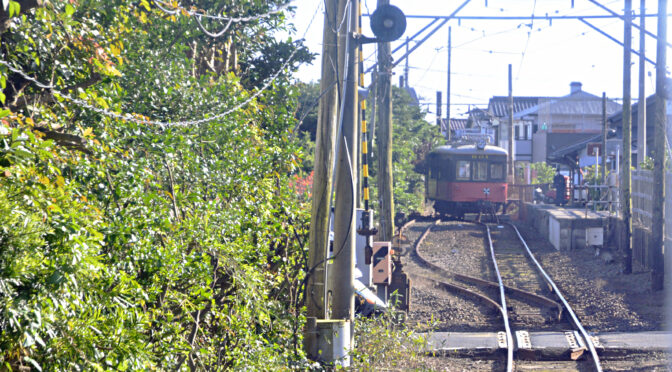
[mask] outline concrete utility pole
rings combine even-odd
[[[515,181],[514,159],[515,155],[514,153],[513,120],[514,110],[512,88],[512,66],[510,63],[508,66],[508,95],[509,105],[508,109],[509,113],[508,128],[508,150],[509,156],[508,173],[509,183],[514,185]]]
[[[632,248],[631,244],[632,236],[632,226],[631,215],[632,211],[631,200],[631,166],[632,160],[631,151],[632,147],[631,134],[631,51],[632,28],[631,26],[632,20],[632,0],[625,0],[625,5],[624,16],[625,20],[624,27],[624,46],[623,53],[624,57],[623,66],[623,117],[622,121],[623,129],[623,156],[621,178],[621,186],[623,218],[626,232],[624,246],[626,258],[624,273],[628,274],[632,273]]]
[[[608,129],[607,122],[607,114],[606,107],[607,101],[606,96],[606,92],[603,92],[602,99],[602,137],[601,164],[602,162],[601,171],[601,175],[602,185],[606,185],[606,174],[607,144]]]
[[[637,133],[638,137],[637,142],[637,168],[640,169],[642,164],[645,160],[647,152],[647,143],[646,139],[647,135],[646,126],[646,104],[645,81],[645,18],[644,14],[645,10],[645,0],[640,0],[639,51],[639,63],[638,67],[639,71],[639,86],[638,117],[638,128]]]
[[[665,232],[665,220],[667,211],[665,209],[665,162],[666,154],[665,150],[667,134],[666,129],[666,77],[667,9],[667,0],[659,0],[658,7],[658,27],[657,52],[656,83],[655,123],[653,187],[652,240],[651,247],[654,251],[654,265],[652,275],[652,290],[663,290],[664,276],[664,260],[663,251]]]
[[[451,107],[451,99],[450,101],[451,93],[451,70],[452,36],[452,31],[450,25],[448,28],[448,42],[447,51],[448,55],[447,70],[447,81],[446,104],[446,138],[449,142],[451,139],[450,127]]]
[[[341,115],[340,120],[342,126],[340,132],[336,139],[338,149],[335,184],[334,236],[333,245],[333,262],[331,270],[328,276],[329,286],[332,290],[332,318],[354,321],[354,282],[356,218],[355,208],[357,197],[357,141],[358,136],[357,125],[358,109],[357,84],[358,70],[356,44],[352,36],[358,22],[357,11],[359,4],[359,0],[341,1],[339,7],[339,14],[346,14],[345,25],[341,29],[338,35],[339,65],[344,66],[343,86],[345,93],[342,97]],[[345,8],[340,12],[341,7]]]
[[[391,241],[394,233],[394,208],[392,162],[392,144],[393,140],[391,86],[392,64],[391,47],[389,42],[378,43],[378,52],[377,105],[379,113],[377,142],[378,154],[378,187],[380,208],[379,227],[379,241]],[[389,0],[377,0],[377,6],[389,5]]]

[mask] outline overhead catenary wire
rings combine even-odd
[[[517,79],[521,76],[520,75],[527,50],[531,37],[532,33],[534,29],[534,20],[537,1],[535,0],[534,0],[531,19],[531,23],[529,25],[530,30],[528,32],[527,39],[522,54],[516,79]]]

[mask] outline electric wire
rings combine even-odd
[[[528,48],[532,33],[534,30],[534,15],[536,8],[537,0],[534,0],[532,14],[531,22],[529,26],[530,30],[528,32],[528,36],[522,54],[517,74],[516,79],[519,79],[526,53]]]
[[[221,37],[228,30],[232,23],[232,19],[230,19],[223,29],[216,33],[213,33],[209,32],[201,22],[201,15],[198,15],[194,16],[195,21],[196,19],[197,24],[201,30],[203,32],[208,36],[215,38]]]
[[[171,15],[182,14],[186,14],[192,17],[197,17],[195,16],[216,20],[229,21],[234,23],[247,22],[258,20],[269,17],[272,15],[279,13],[287,9],[290,5],[290,3],[285,4],[264,13],[252,16],[242,17],[233,17],[219,16],[200,13],[193,11],[187,10],[178,6],[177,8],[171,9],[165,8],[172,5],[159,0],[153,0],[157,7],[164,12]]]
[[[52,91],[51,93],[73,103],[78,106],[92,111],[109,118],[143,124],[156,125],[163,128],[174,126],[190,126],[197,125],[221,119],[238,110],[247,105],[269,88],[274,81],[278,78],[293,59],[296,54],[301,48],[297,45],[280,68],[268,78],[266,82],[253,94],[243,101],[221,113],[213,115],[205,115],[201,119],[196,119],[180,121],[170,121],[152,120],[140,114],[119,113],[106,109],[95,106],[84,100],[73,96],[66,92],[59,90],[55,85],[43,83],[32,77],[20,69],[14,67],[7,61],[0,59],[0,64],[29,81],[33,83],[39,88]],[[319,3],[301,39],[296,42],[299,43],[304,40],[319,10]],[[243,17],[241,18],[233,18],[234,21],[246,20],[251,17]]]
[[[141,115],[137,114],[119,113],[95,106],[81,99],[75,97],[65,92],[58,90],[55,86],[44,84],[31,77],[21,70],[15,68],[10,64],[4,60],[0,60],[0,64],[4,65],[11,71],[34,83],[40,88],[50,90],[54,94],[74,103],[79,106],[90,110],[107,117],[114,119],[134,122],[140,124],[147,124],[156,125],[164,128],[174,126],[192,126],[214,121],[223,118],[245,106],[255,99],[265,91],[274,82],[290,63],[300,47],[296,47],[281,67],[268,79],[266,83],[247,99],[223,112],[212,116],[194,120],[176,121],[170,122],[148,119]]]

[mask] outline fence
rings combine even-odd
[[[632,172],[632,215],[634,232],[633,241],[633,255],[635,259],[649,267],[652,265],[655,258],[651,253],[640,248],[648,246],[648,242],[650,238],[650,228],[653,223],[652,217],[653,205],[653,175],[651,171],[645,170],[637,170]],[[672,207],[672,173],[666,173],[665,222],[665,252],[672,250]],[[667,261],[665,272],[669,272],[672,268],[668,266],[671,258],[669,253],[665,259]]]
[[[653,175],[651,171],[645,170],[636,170],[632,172],[632,210],[633,222],[641,225],[647,227],[652,225],[653,197]],[[671,232],[670,215],[672,211],[672,196],[670,192],[672,184],[672,173],[666,174],[666,187],[665,210],[668,217],[666,219],[666,231],[668,238]]]

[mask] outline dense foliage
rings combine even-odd
[[[297,92],[289,83],[288,75],[301,62],[312,58],[299,43],[275,41],[272,30],[287,28],[283,12],[244,22],[234,22],[220,38],[207,37],[186,10],[231,16],[254,16],[284,5],[287,1],[180,1],[194,5],[171,14],[157,8],[155,2],[111,0],[10,1],[0,16],[2,36],[1,60],[25,72],[24,76],[1,65],[0,157],[0,363],[9,370],[25,366],[40,370],[147,369],[240,369],[267,370],[296,364],[303,360],[299,340],[302,275],[306,226],[305,194],[297,193],[295,180],[302,154],[291,134],[296,123],[292,106]],[[139,119],[174,121],[218,115],[249,99],[249,103],[213,121],[181,126],[164,126]],[[254,99],[252,95],[285,65],[278,78]],[[139,120],[126,120],[100,111],[132,113]],[[226,22],[203,19],[204,27],[219,30]],[[46,90],[26,76],[54,87]],[[162,5],[171,11],[178,3],[166,1]]]
[[[530,166],[535,175],[532,181],[532,184],[546,184],[553,183],[553,178],[556,172],[555,168],[545,162],[537,162],[530,165]]]
[[[395,213],[407,215],[414,212],[423,212],[424,204],[424,189],[425,157],[434,147],[445,144],[445,140],[435,125],[431,125],[424,119],[425,114],[413,100],[406,90],[392,86],[392,97],[393,144],[392,153]],[[372,175],[375,181],[378,166],[376,158],[377,146],[373,147]],[[378,201],[377,184],[374,180],[372,191],[372,200]]]

